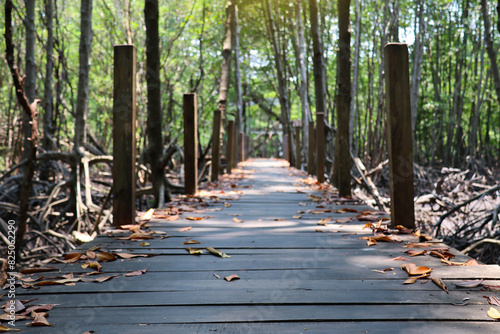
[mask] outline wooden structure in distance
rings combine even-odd
[[[320,112],[321,113],[317,113],[316,139],[316,149],[317,171],[317,180],[321,183],[325,182],[325,146],[324,123],[324,113]]]
[[[113,178],[113,226],[135,224],[135,173],[136,139],[135,135],[136,129],[136,48],[132,45],[118,45],[114,47],[114,83],[113,94],[114,98],[113,103],[113,166],[112,170]]]
[[[185,194],[190,195],[196,194],[198,190],[198,137],[197,114],[197,101],[196,94],[192,93],[188,94],[184,94],[183,102],[184,122],[184,155],[185,183]]]
[[[214,112],[213,124],[212,145],[212,166],[211,181],[218,181],[219,176],[220,164],[221,134],[221,110],[217,108]]]
[[[407,44],[391,43],[384,47],[385,58],[386,101],[388,125],[388,147],[390,179],[391,213],[391,226],[401,225],[407,228],[415,228],[414,203],[413,164],[411,115],[408,49]]]

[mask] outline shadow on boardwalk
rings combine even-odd
[[[101,277],[119,275],[101,283],[78,280],[74,286],[57,285],[41,286],[39,290],[17,288],[18,299],[38,298],[36,304],[58,304],[49,313],[50,327],[28,327],[25,320],[18,320],[16,326],[23,333],[161,333],[475,333],[498,332],[499,324],[486,315],[490,307],[485,296],[500,296],[498,292],[484,284],[499,285],[500,266],[449,266],[429,254],[430,250],[446,247],[436,241],[406,245],[420,240],[412,235],[397,235],[401,242],[380,242],[368,247],[365,237],[373,236],[373,231],[364,224],[377,221],[384,216],[361,203],[339,199],[332,188],[316,184],[280,160],[249,160],[218,186],[226,190],[210,189],[201,191],[206,200],[192,198],[178,203],[176,209],[158,210],[142,229],[153,231],[154,239],[126,240],[116,238],[129,236],[130,232],[101,236],[81,249],[114,253],[150,255],[102,263]],[[399,267],[408,263],[433,268],[432,276],[441,278],[449,290],[449,294],[427,278],[421,278],[416,283],[403,285],[409,274]],[[76,263],[54,264],[61,272],[42,275],[51,276],[73,273],[75,277],[92,269],[81,269],[82,260]],[[483,278],[483,284],[473,288],[459,288],[454,283]],[[469,258],[452,249],[454,262],[466,262]],[[404,253],[409,250],[428,250],[426,255],[412,257]],[[231,257],[223,258],[207,251],[205,247],[212,247]],[[202,255],[189,255],[187,247],[202,249]],[[228,281],[223,278],[237,273],[239,279]],[[403,255],[407,260],[390,260]],[[138,275],[125,277],[126,272]]]

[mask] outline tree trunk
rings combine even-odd
[[[221,112],[221,119],[224,120],[226,115],[227,102],[230,79],[230,75],[231,65],[230,66],[232,47],[232,34],[231,27],[233,19],[234,8],[234,4],[229,0],[226,7],[226,14],[225,31],[226,33],[223,45],[222,56],[221,74],[219,91],[218,104],[218,108]]]
[[[494,46],[491,31],[491,26],[488,9],[488,2],[485,0],[481,0],[481,9],[484,23],[484,27],[486,48],[488,55],[490,59],[491,67],[491,71],[493,76],[494,86],[497,98],[498,103],[500,104],[500,74],[498,65],[497,60],[497,51]],[[499,25],[499,32],[500,30],[500,24]],[[500,17],[498,21],[500,22]]]
[[[358,152],[357,144],[353,137],[353,134],[357,117],[356,116],[359,112],[356,107],[356,100],[358,88],[359,65],[360,57],[360,50],[361,28],[361,22],[362,8],[360,4],[360,0],[355,0],[355,46],[354,57],[353,72],[352,93],[352,97],[350,107],[350,122],[351,126],[349,130],[349,138],[351,150],[353,151],[354,156],[358,156]]]
[[[346,197],[351,195],[351,189],[350,185],[351,175],[351,163],[349,139],[350,124],[351,83],[351,77],[350,40],[351,36],[350,29],[350,0],[338,0],[339,30],[339,50],[337,56],[337,78],[338,94],[336,99],[337,105],[337,138],[335,152],[334,170],[336,170],[337,181],[335,182],[339,191],[339,196]]]
[[[290,143],[292,134],[291,129],[288,94],[287,90],[288,90],[286,82],[286,75],[283,63],[281,49],[277,35],[275,21],[271,9],[270,0],[266,0],[265,7],[269,33],[274,52],[274,57],[278,80],[278,89],[281,112],[281,122],[283,129],[283,138],[287,138]],[[289,146],[283,139],[282,146],[284,154]],[[290,151],[290,163],[293,164],[293,150]]]
[[[316,114],[323,113],[327,120],[326,95],[326,78],[322,44],[319,27],[318,16],[318,11],[317,0],[309,0],[310,8],[310,15],[311,27],[313,42],[313,67],[315,86],[315,92]],[[320,161],[324,161],[326,157],[317,155],[317,166],[325,165]],[[318,171],[318,181],[323,182],[324,180],[324,171]],[[318,140],[316,146],[319,151],[320,140]],[[334,170],[334,176],[333,180],[336,180],[335,174],[337,175]],[[323,136],[325,134],[317,134]]]
[[[159,23],[159,13],[158,0],[145,0],[144,12],[146,25],[146,70],[147,92],[147,131],[148,144],[146,158],[150,165],[151,169],[150,181],[152,183],[154,195],[154,207],[161,207],[170,197],[164,181],[164,169],[162,163],[163,142],[162,141],[162,122],[163,118],[161,106],[160,73]]]
[[[309,143],[309,136],[314,135],[309,133],[309,123],[312,122],[311,112],[308,99],[308,83],[306,63],[306,49],[304,33],[304,25],[302,17],[302,0],[296,0],[296,14],[297,36],[298,46],[296,50],[296,56],[298,63],[300,78],[299,94],[301,102],[302,120],[302,144],[303,152],[302,156],[306,157],[306,165],[315,163],[313,161],[309,161],[307,152],[309,151],[308,145]]]
[[[36,90],[36,72],[35,49],[36,42],[35,19],[35,0],[26,0],[25,4],[26,8],[25,29],[25,74],[24,84],[26,97],[31,104],[35,100]],[[23,121],[23,125],[22,129],[25,140],[23,146],[22,158],[24,159],[28,158],[31,144],[29,143],[28,138],[30,138],[31,127],[29,123],[29,117],[26,113],[22,115]]]
[[[86,128],[88,112],[89,88],[89,78],[91,55],[92,27],[92,0],[81,0],[81,30],[79,52],[79,77],[75,116],[75,126],[74,151],[82,158],[84,154],[84,146],[86,142]]]
[[[426,23],[424,17],[424,4],[422,0],[419,0],[417,4],[418,10],[418,29],[416,28],[414,29],[416,32],[414,47],[414,54],[413,69],[411,77],[411,105],[412,133],[414,140],[414,149],[416,146],[416,141],[414,136],[418,105],[419,101],[419,93],[421,78],[421,68],[423,57],[423,50],[425,42],[424,40],[426,33]],[[418,151],[414,150],[415,154]]]
[[[53,104],[53,95],[52,91],[53,83],[53,71],[54,65],[53,56],[54,42],[53,19],[53,8],[52,4],[53,0],[45,0],[45,10],[47,34],[46,49],[46,65],[44,89],[45,93],[45,111],[43,119],[43,137],[42,146],[45,151],[50,151],[55,149],[54,133],[55,133],[54,125]],[[48,180],[51,167],[51,161],[45,161],[40,168],[40,179],[44,180]]]
[[[237,111],[235,124],[236,142],[237,142],[236,157],[234,157],[236,162],[243,160],[243,157],[239,154],[244,150],[240,150],[242,143],[240,138],[240,134],[242,131],[243,107],[242,92],[241,76],[240,69],[240,51],[239,32],[238,11],[237,0],[235,0],[235,4],[233,8],[233,18],[231,26],[234,48],[235,77],[236,106]]]

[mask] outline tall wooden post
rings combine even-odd
[[[136,182],[135,177],[136,139],[135,135],[136,129],[136,50],[133,45],[118,45],[114,47],[114,81],[113,94],[114,98],[113,103],[113,167],[112,171],[113,179],[113,226],[135,224],[135,186]]]
[[[184,116],[184,158],[185,180],[185,193],[189,195],[193,195],[197,193],[198,189],[198,137],[197,114],[197,101],[196,94],[191,93],[189,94],[184,94],[183,106]]]
[[[391,209],[391,226],[401,225],[408,228],[415,228],[414,205],[413,166],[412,146],[411,113],[408,50],[407,44],[391,43],[386,45],[384,49],[385,55],[386,99],[388,126],[388,138],[390,181]]]
[[[234,126],[233,135],[233,139],[232,152],[233,150],[232,157],[232,169],[236,169],[238,162],[238,137],[236,123],[235,121]]]
[[[315,167],[314,155],[315,151],[315,139],[314,122],[310,121],[308,125],[309,127],[308,149],[308,154],[307,171],[309,175],[314,175]]]
[[[296,155],[296,160],[295,167],[300,170],[302,168],[301,163],[302,162],[301,155],[301,135],[300,137],[301,132],[301,128],[300,126],[296,126],[295,129],[295,135]]]
[[[244,135],[245,139],[245,160],[247,160],[250,156],[250,149],[251,145],[250,140],[250,135]]]
[[[340,197],[346,197],[351,195],[351,161],[349,139],[350,96],[340,94],[336,96],[337,112],[337,129],[334,167],[334,176],[336,179],[334,183],[338,189]]]
[[[246,159],[245,139],[245,134],[242,132],[240,132],[239,135],[239,153],[240,161],[245,161]]]
[[[283,159],[284,159],[290,162],[290,153],[289,140],[289,136],[288,134],[284,134],[283,137],[283,151],[284,149],[283,155]]]
[[[211,181],[215,182],[219,180],[220,160],[221,138],[220,139],[221,127],[221,113],[220,109],[216,109],[214,112],[213,124],[212,145],[212,168]]]
[[[317,141],[316,139],[317,165],[317,180],[321,183],[325,182],[325,147],[324,124],[324,113],[317,113],[317,120],[316,135]]]
[[[235,126],[234,120],[229,120],[228,123],[227,139],[226,154],[226,169],[228,174],[230,174],[234,165],[234,134]]]

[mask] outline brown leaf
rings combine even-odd
[[[95,269],[99,271],[100,271],[102,267],[102,265],[98,264],[100,263],[96,261],[92,261],[90,262],[84,263],[80,266],[84,269],[89,268]]]
[[[220,276],[215,273],[212,274],[218,279],[220,279]]]
[[[195,217],[189,216],[191,217],[186,217],[187,220],[195,221],[199,221],[203,219],[202,217]]]
[[[189,247],[185,249],[190,253],[188,254],[195,255],[203,254],[203,250],[201,249],[196,248],[192,248]]]
[[[0,307],[4,309],[14,310],[15,313],[25,310],[25,307],[23,302],[17,299],[12,299],[7,301]],[[14,307],[12,307],[12,304],[14,304]]]
[[[399,257],[395,257],[388,260],[390,261],[409,261],[409,259],[402,256],[397,256]]]
[[[29,317],[25,315],[17,314],[12,315],[8,313],[4,313],[0,315],[0,320],[4,321],[19,320],[28,319]],[[1,333],[1,329],[0,331]]]
[[[425,242],[421,243],[410,242],[403,246],[403,247],[410,248],[424,248],[432,246],[432,243]]]
[[[39,268],[24,268],[19,271],[21,273],[27,275],[35,273],[48,272],[54,271],[58,271],[60,269],[53,267],[41,267]]]
[[[242,223],[246,220],[241,220],[235,217],[233,217],[233,221],[236,223]]]
[[[448,290],[448,288],[442,280],[441,278],[437,277],[431,277],[432,282],[442,289],[447,293],[449,293]]]
[[[116,260],[116,256],[110,253],[106,252],[99,252],[101,253],[97,253],[96,256],[97,260],[103,262],[110,261],[114,261]]]
[[[186,244],[200,244],[202,243],[196,240],[188,240],[182,243],[185,245]]]
[[[452,253],[444,249],[434,249],[436,250],[431,250],[430,255],[435,257],[447,260],[455,258],[455,255]]]
[[[475,265],[479,265],[479,263],[474,259],[470,259],[465,262],[456,262],[450,261],[443,259],[441,259],[441,262],[447,264],[447,265],[460,266],[466,266]]]
[[[167,221],[174,221],[179,219],[179,215],[177,214],[175,215],[170,215],[163,218]]]
[[[155,237],[150,235],[154,232],[135,232],[130,235],[126,237],[122,237],[117,239],[128,240],[138,240],[151,239],[155,239],[153,238]]]
[[[241,279],[240,278],[236,273],[231,275],[223,278],[225,279],[225,280],[229,282],[233,280]]]
[[[26,309],[23,313],[28,314],[32,312],[43,312],[52,310],[54,306],[58,305],[60,304],[41,304],[43,305],[38,305],[32,306]]]
[[[408,274],[412,276],[417,275],[421,275],[429,273],[432,271],[432,268],[430,268],[423,266],[418,266],[413,263],[408,263],[410,264],[405,264],[401,265],[401,269],[405,270]]]
[[[139,254],[121,253],[113,253],[117,256],[124,259],[129,259],[137,257],[148,257],[148,255],[144,254]]]
[[[488,299],[487,300],[490,305],[499,306],[500,306],[500,300],[497,298],[493,296],[483,296]]]
[[[427,252],[427,250],[423,250],[419,251],[415,250],[409,250],[405,252],[407,254],[412,257],[425,255]]]
[[[28,323],[28,325],[35,326],[51,326],[55,324],[50,324],[46,318],[45,317],[45,313],[38,313],[34,312],[33,311],[34,319],[31,323]]]
[[[137,271],[128,272],[125,274],[124,275],[125,277],[129,277],[142,275],[146,273],[147,269],[143,269],[141,270],[135,270]]]
[[[72,252],[74,253],[69,253],[64,256],[64,259],[67,261],[65,262],[72,263],[78,261],[84,254],[80,252]]]
[[[16,329],[9,327],[5,327],[7,326],[0,325],[0,332],[16,331],[20,331],[20,329]]]
[[[417,276],[413,277],[411,277],[404,281],[403,284],[413,284],[420,278]]]
[[[140,220],[147,221],[149,221],[152,217],[154,213],[155,209],[152,208],[150,209],[145,213],[141,216]]]
[[[177,231],[181,232],[188,231],[192,229],[192,226],[187,226],[189,227],[182,228]]]

